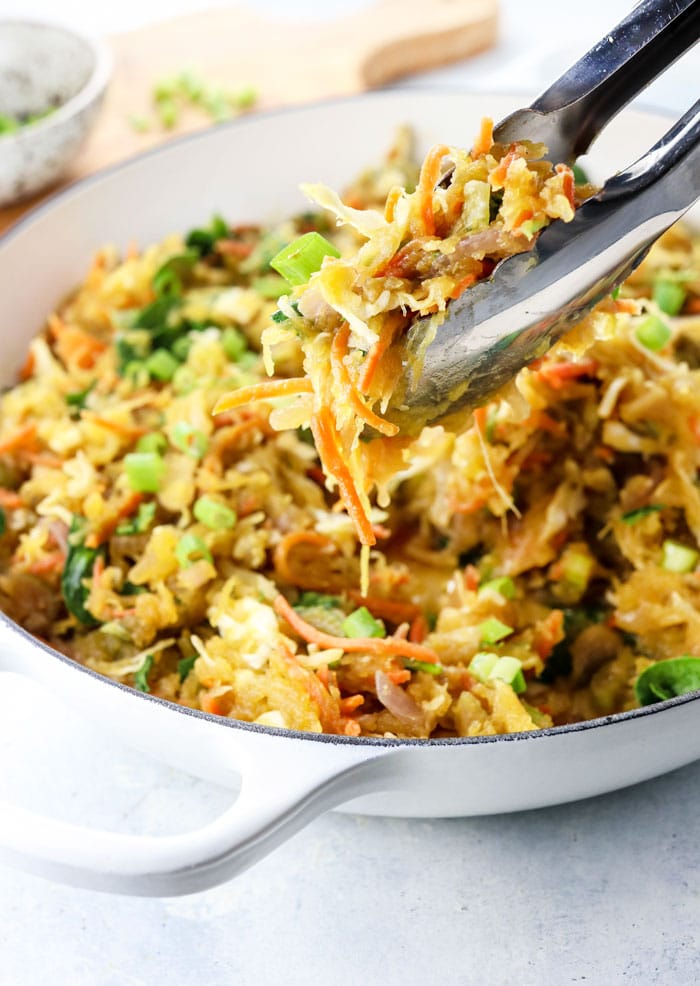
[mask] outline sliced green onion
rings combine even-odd
[[[161,382],[169,382],[173,377],[180,364],[178,360],[166,349],[158,348],[145,360],[145,365],[151,377]]]
[[[140,115],[133,115],[129,117],[129,123],[132,129],[139,133],[144,133],[150,131],[151,127],[151,121],[147,117]]]
[[[493,579],[482,584],[479,588],[479,592],[490,590],[497,592],[505,598],[511,600],[515,597],[516,589],[515,584],[512,578],[505,576],[501,576]]]
[[[586,552],[574,549],[568,549],[562,557],[562,576],[564,581],[573,586],[580,589],[586,588],[590,579],[594,564],[593,558]]]
[[[623,514],[621,518],[624,523],[632,525],[641,519],[652,514],[662,511],[666,507],[662,504],[649,504]]]
[[[662,544],[663,554],[662,566],[666,571],[680,573],[687,573],[694,570],[700,558],[700,552],[672,540],[667,540]]]
[[[232,326],[228,326],[222,333],[221,338],[221,344],[227,358],[232,362],[238,362],[248,348],[247,340],[244,334],[238,329]]]
[[[165,473],[165,461],[155,452],[135,452],[126,455],[124,459],[124,466],[128,482],[133,491],[155,493],[159,491],[161,483]]]
[[[675,316],[680,312],[685,302],[687,294],[686,289],[679,282],[667,279],[660,278],[654,282],[653,289],[653,299],[662,311],[669,316]]]
[[[611,295],[612,300],[617,300],[619,296],[620,292],[620,285],[618,285],[612,290]]]
[[[443,667],[439,664],[407,658],[404,658],[404,667],[409,670],[423,672],[435,676],[440,675],[443,671]]]
[[[201,459],[207,451],[209,442],[207,436],[202,432],[191,425],[187,422],[178,422],[173,428],[171,434],[171,440],[173,445],[180,451],[196,459]]]
[[[148,681],[148,676],[153,666],[154,660],[154,656],[150,654],[145,657],[142,665],[136,672],[134,676],[134,687],[143,692],[150,692],[150,687]]]
[[[526,684],[522,670],[522,664],[517,658],[509,656],[503,656],[498,659],[488,676],[488,680],[500,680],[510,685],[517,694],[524,692],[526,688]]]
[[[213,562],[213,558],[206,544],[202,538],[192,534],[185,534],[180,539],[175,549],[175,556],[181,569],[189,568],[196,561],[203,559],[211,563]]]
[[[193,668],[197,658],[198,654],[193,654],[192,656],[182,659],[177,662],[177,670],[179,675],[180,683],[183,683]]]
[[[339,257],[340,254],[336,247],[315,231],[303,235],[282,249],[270,262],[270,266],[285,278],[291,286],[302,285],[307,283],[311,275],[319,270],[325,256]]]
[[[258,96],[257,90],[250,86],[245,86],[232,95],[232,100],[236,106],[238,108],[242,110],[249,109],[257,102]]]
[[[186,362],[193,344],[192,338],[188,334],[179,337],[174,340],[171,346],[171,352],[176,359],[181,362]]]
[[[507,637],[514,632],[513,628],[494,617],[488,617],[479,627],[482,643],[489,644],[494,644]]]
[[[165,129],[172,129],[177,125],[179,118],[179,111],[177,105],[173,99],[164,98],[157,101],[157,113],[161,123]]]
[[[164,434],[160,432],[150,432],[140,437],[136,444],[136,452],[151,452],[159,455],[163,455],[167,449],[168,445],[167,440]]]
[[[179,396],[186,394],[197,388],[199,381],[195,372],[190,366],[184,365],[179,366],[172,379],[172,386],[175,393]]]
[[[499,659],[497,654],[489,652],[478,652],[472,659],[468,667],[469,672],[482,682],[486,680],[497,663]]]
[[[237,519],[236,512],[223,504],[206,496],[202,496],[194,503],[193,512],[196,519],[212,530],[222,530],[229,529],[235,526]]]
[[[636,328],[636,336],[638,341],[647,348],[653,351],[659,351],[665,346],[671,337],[671,331],[667,324],[660,318],[654,315],[650,315]]]
[[[379,620],[375,619],[366,607],[360,607],[346,617],[342,624],[342,629],[345,636],[353,638],[383,638],[387,634],[383,623]]]
[[[265,298],[276,300],[281,296],[287,293],[288,289],[288,285],[284,278],[274,275],[267,275],[253,280],[251,286],[258,294]]]

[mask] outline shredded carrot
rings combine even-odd
[[[55,348],[58,355],[66,367],[73,364],[82,369],[88,369],[93,367],[98,358],[107,348],[106,342],[75,326],[69,326],[55,314],[48,319],[50,333],[55,341]]]
[[[696,415],[690,415],[688,419],[688,424],[691,431],[696,441],[700,444],[700,416]]]
[[[599,366],[598,361],[590,357],[576,361],[544,362],[537,371],[537,375],[554,389],[562,389],[569,382],[584,376],[591,376],[595,374]]]
[[[476,429],[484,436],[487,422],[488,410],[487,406],[477,408],[473,410],[473,418]]]
[[[273,605],[276,612],[298,635],[308,643],[314,643],[325,648],[340,648],[346,652],[360,652],[381,655],[397,655],[437,664],[439,660],[437,653],[430,648],[404,640],[400,640],[394,637],[378,638],[347,638],[334,636],[319,630],[301,618],[281,594],[276,596]]]
[[[603,445],[598,445],[593,450],[594,454],[599,458],[607,462],[612,462],[616,456],[610,447]],[[697,438],[700,443],[700,432],[698,432]]]
[[[65,557],[63,551],[55,551],[38,559],[27,566],[27,571],[36,575],[43,575],[61,569],[64,563]]]
[[[244,259],[250,256],[254,248],[253,242],[243,242],[231,239],[221,239],[216,242],[216,251],[223,255]]]
[[[17,509],[23,506],[23,500],[16,492],[4,488],[0,488],[0,507],[7,509]]]
[[[346,594],[359,606],[365,606],[374,617],[385,619],[397,624],[406,621],[410,622],[420,615],[420,607],[413,603],[395,600],[391,600],[376,596],[364,596],[357,590],[349,589]]]
[[[306,393],[313,393],[313,389],[310,379],[300,378],[274,379],[238,389],[227,394],[218,400],[212,411],[214,415],[257,401],[271,399],[284,396]]]
[[[342,715],[346,716],[350,715],[360,706],[364,703],[364,697],[360,693],[340,699],[339,703],[339,707]]]
[[[696,297],[692,298],[688,298],[685,303],[683,310],[683,313],[688,314],[700,314],[700,297]]]
[[[534,647],[541,658],[545,660],[551,653],[556,643],[564,639],[564,614],[563,610],[551,610],[547,617],[537,623],[535,629]]]
[[[205,693],[200,696],[200,700],[203,711],[211,714],[223,716],[227,715],[230,710],[230,698],[229,694],[209,695]]]
[[[4,438],[0,440],[0,454],[4,454],[14,452],[20,450],[25,446],[33,442],[36,436],[36,426],[33,422],[16,429]]]
[[[33,465],[42,466],[53,469],[62,469],[63,461],[60,457],[45,451],[37,451],[30,449],[20,449],[17,454],[24,460]]]
[[[350,332],[349,324],[345,322],[341,328],[335,333],[331,346],[331,363],[340,383],[357,415],[367,424],[378,432],[388,437],[394,437],[399,431],[398,426],[379,416],[370,408],[366,406],[350,377],[349,371],[345,361],[348,351],[348,343]]]
[[[513,223],[513,231],[516,232],[523,223],[533,218],[534,212],[530,209],[522,209],[516,218]]]
[[[129,439],[134,439],[140,437],[146,433],[148,429],[134,425],[127,424],[103,417],[92,411],[88,410],[82,410],[82,418]]]
[[[407,669],[396,669],[385,672],[387,677],[393,684],[400,685],[408,682],[411,678],[411,672]]]
[[[373,546],[376,541],[370,520],[348,467],[342,457],[339,440],[330,408],[322,408],[318,413],[312,416],[311,427],[318,453],[325,469],[337,482],[343,503],[356,528],[361,544]]]
[[[30,349],[24,364],[19,373],[19,379],[24,382],[32,377],[34,372],[36,361],[33,350]]]
[[[563,191],[573,210],[575,207],[575,178],[572,170],[568,165],[559,163],[555,167],[555,173],[563,175]]]
[[[111,537],[122,520],[134,514],[143,499],[143,493],[133,491],[115,512],[106,517],[96,529],[88,534],[85,540],[86,548],[97,548]]]
[[[311,530],[297,530],[284,535],[279,543],[275,548],[273,554],[273,563],[276,576],[285,584],[304,587],[299,580],[299,573],[295,571],[295,566],[292,560],[292,555],[297,548],[308,548],[314,555],[336,553],[337,548],[333,541],[327,536]],[[302,560],[306,566],[309,558],[302,554]]]
[[[387,197],[385,205],[385,219],[389,222],[393,223],[396,205],[401,196],[402,191],[401,188],[397,186],[390,191]]]
[[[477,278],[476,274],[471,274],[467,275],[455,284],[447,296],[454,301],[468,288],[476,282]]]
[[[464,568],[463,579],[465,588],[473,592],[477,590],[479,586],[481,578],[479,570],[476,566],[469,564]]]
[[[493,143],[493,130],[494,126],[492,118],[485,117],[481,120],[479,132],[475,140],[472,152],[472,157],[482,156],[488,153]]]
[[[635,315],[639,314],[640,309],[638,301],[634,299],[623,299],[619,298],[615,300],[615,309],[617,312]]]
[[[440,176],[440,167],[442,159],[449,153],[449,148],[445,145],[437,144],[427,154],[421,169],[420,176],[417,188],[419,203],[419,212],[425,233],[429,236],[435,235],[435,222],[433,206],[433,198],[434,190]]]
[[[503,187],[507,177],[507,173],[510,166],[517,156],[514,151],[509,151],[500,161],[496,168],[492,170],[489,176],[489,179],[492,189],[497,190]]]
[[[422,644],[428,633],[428,626],[427,621],[423,613],[419,613],[415,618],[411,624],[408,639],[412,642],[418,644]]]

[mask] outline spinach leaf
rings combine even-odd
[[[313,591],[302,592],[296,605],[303,608],[315,607],[325,609],[331,609],[342,608],[340,599],[338,597]]]
[[[85,408],[87,398],[94,387],[97,381],[92,381],[84,390],[71,392],[66,395],[65,399],[68,406],[78,411]]]
[[[207,228],[194,229],[189,232],[185,241],[187,248],[197,252],[200,257],[206,256],[212,252],[217,241],[228,236],[230,232],[229,227],[225,220],[220,215],[215,215],[212,220],[211,225]]]
[[[143,533],[148,530],[154,518],[156,510],[156,501],[139,504],[136,515],[118,526],[116,529],[116,534],[121,535],[127,535]]]
[[[150,654],[145,657],[143,663],[134,676],[134,687],[143,692],[150,692],[150,687],[148,681],[148,675],[152,669],[154,661],[154,656]]]
[[[0,537],[5,533],[7,527],[6,516],[5,510],[2,508],[0,508]]]
[[[680,657],[660,661],[648,667],[640,674],[635,683],[635,692],[640,705],[644,706],[692,692],[700,689],[700,658],[685,655]]]
[[[182,294],[184,280],[190,275],[195,264],[201,255],[195,250],[189,250],[183,253],[172,256],[162,264],[153,277],[151,284],[158,297],[166,295],[170,296]]]
[[[150,304],[145,307],[138,312],[133,323],[135,328],[142,328],[152,330],[162,328],[166,323],[171,312],[178,308],[181,302],[178,296],[171,294],[163,294]]]
[[[547,684],[552,683],[557,677],[565,677],[571,674],[572,669],[571,646],[580,633],[590,625],[604,622],[607,612],[604,608],[592,606],[582,606],[564,609],[564,639],[555,645],[538,680]]]
[[[89,548],[84,545],[82,533],[84,523],[81,518],[74,518],[68,540],[68,551],[61,579],[61,589],[67,609],[74,616],[86,627],[95,627],[101,624],[84,606],[90,590],[84,585],[84,581],[92,576],[95,563],[98,557],[105,557],[105,547]]]
[[[148,592],[147,586],[133,584],[130,580],[125,580],[121,590],[120,595],[125,596],[133,596]]]

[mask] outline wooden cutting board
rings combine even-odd
[[[184,133],[212,124],[210,120],[197,111],[184,111],[175,129],[168,131],[157,125],[145,133],[136,132],[129,120],[135,116],[154,117],[151,95],[155,82],[189,68],[210,82],[234,90],[252,86],[258,94],[257,107],[266,108],[355,93],[387,84],[408,73],[439,67],[488,48],[496,39],[498,0],[382,0],[342,18],[318,22],[265,19],[243,6],[194,13],[108,39],[114,54],[114,73],[96,129],[62,185]],[[29,201],[0,210],[0,230],[4,229],[29,208],[53,192],[55,188]]]

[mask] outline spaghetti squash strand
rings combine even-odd
[[[331,361],[339,382],[345,393],[353,409],[363,421],[378,432],[388,437],[392,437],[398,434],[399,428],[394,424],[381,417],[365,404],[350,377],[349,371],[344,361],[348,351],[348,342],[350,331],[347,321],[334,335],[331,347]]]

